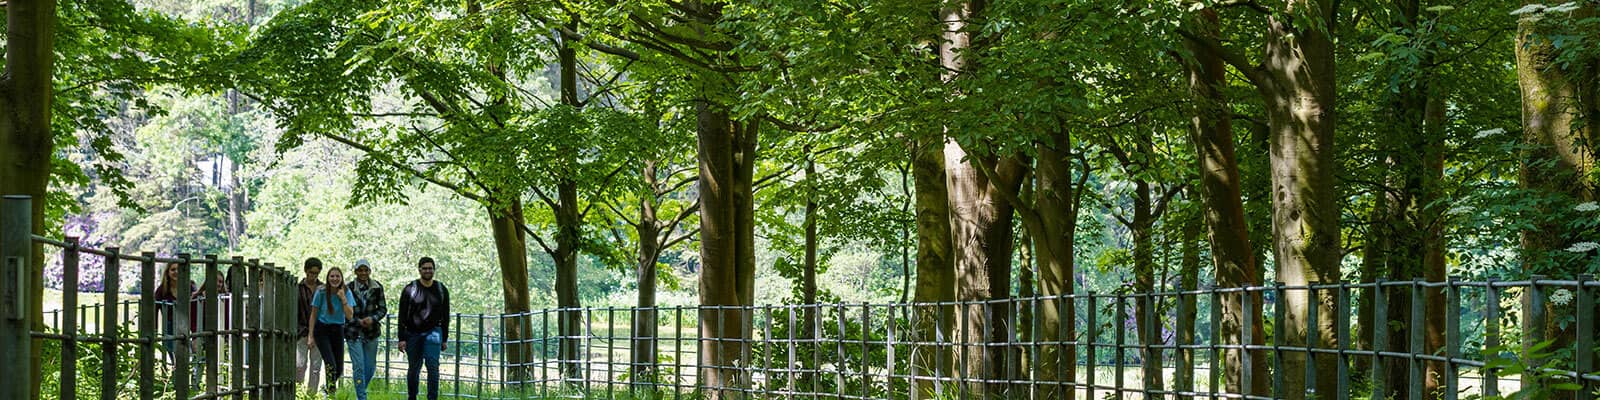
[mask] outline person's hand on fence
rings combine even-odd
[[[401,353],[405,353],[406,351],[406,341],[402,340],[398,342],[398,349]]]

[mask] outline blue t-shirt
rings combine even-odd
[[[317,313],[317,322],[324,324],[337,324],[341,325],[345,323],[346,319],[343,308],[344,304],[353,304],[353,300],[350,296],[350,291],[346,288],[343,298],[332,298],[333,304],[324,306],[325,299],[326,287],[317,289],[313,297],[312,304]]]

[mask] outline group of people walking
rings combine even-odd
[[[328,381],[320,387],[327,395],[334,393],[342,376],[345,356],[349,354],[356,399],[366,400],[368,387],[374,375],[377,351],[382,343],[382,325],[388,316],[383,285],[372,278],[371,265],[365,260],[358,260],[353,267],[355,279],[347,280],[339,267],[333,267],[322,275],[323,261],[315,257],[304,260],[305,275],[299,285],[299,338],[304,342],[297,346],[297,380],[313,388],[319,387],[319,368]],[[398,297],[398,350],[406,355],[408,399],[417,400],[421,369],[427,369],[428,400],[438,399],[439,391],[439,355],[447,346],[450,309],[449,293],[444,284],[434,280],[436,264],[430,257],[422,257],[417,264],[419,277],[404,287]]]

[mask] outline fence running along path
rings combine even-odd
[[[1082,293],[1069,296],[910,304],[847,304],[550,309],[512,315],[455,314],[441,365],[442,397],[475,399],[566,398],[695,398],[694,393],[717,392],[745,398],[807,399],[1062,398],[1069,391],[1079,399],[1177,398],[1181,399],[1388,398],[1395,393],[1410,399],[1429,398],[1422,385],[1430,363],[1438,373],[1440,400],[1505,396],[1525,386],[1549,391],[1557,382],[1577,386],[1573,400],[1593,400],[1600,381],[1596,366],[1596,296],[1600,283],[1582,274],[1571,279],[1470,282],[1393,281],[1217,288],[1147,293]],[[221,266],[229,266],[231,296],[220,296],[209,287],[201,301],[202,324],[193,334],[156,335],[152,280],[155,262],[195,263],[189,258],[126,257],[113,249],[85,249],[73,241],[28,237],[58,250],[73,283],[80,256],[140,262],[144,277],[138,302],[116,302],[115,268],[108,268],[106,301],[100,305],[76,305],[77,291],[66,290],[64,309],[42,314],[52,333],[29,331],[33,338],[63,341],[60,398],[76,398],[73,370],[77,342],[101,343],[111,360],[118,344],[140,346],[139,399],[150,399],[157,342],[195,338],[208,363],[199,392],[177,383],[177,398],[293,398],[293,339],[287,327],[294,327],[293,276],[256,261],[203,259],[208,282],[216,282]],[[1333,340],[1292,344],[1276,333],[1289,330],[1286,298],[1323,298],[1335,305]],[[1267,336],[1230,344],[1222,335],[1224,296],[1262,304],[1263,320],[1244,322],[1243,333],[1266,327]],[[1298,370],[1284,363],[1296,356],[1334,357],[1335,393],[1292,393],[1284,379],[1291,373],[1317,380],[1316,363]],[[383,337],[374,392],[403,393],[406,363],[396,347],[392,318]],[[1270,392],[1249,394],[1224,387],[1225,354],[1242,350],[1265,356],[1268,366],[1246,365],[1234,380],[1243,387],[1269,379]],[[1380,329],[1358,344],[1354,308],[1359,299],[1372,299],[1373,319],[1411,326],[1401,344]],[[699,350],[714,345],[733,346],[741,356],[739,366],[705,366]],[[1043,338],[1045,309],[1068,310],[1074,334]],[[747,324],[746,339],[701,338],[701,315],[714,325]],[[1443,345],[1438,353],[1424,351],[1426,316],[1443,313]],[[1140,368],[1151,353],[1167,364],[1160,387],[1145,387]],[[705,387],[696,376],[718,368],[733,372],[736,387]],[[189,369],[185,346],[175,346],[171,379],[186,384]],[[1074,350],[1077,375],[1065,377],[1066,364],[1045,358]],[[508,325],[528,323],[531,338],[507,339]],[[138,339],[119,339],[118,326],[136,322]],[[576,335],[561,335],[563,314],[579,324]],[[1160,328],[1137,326],[1134,312],[1164,323]],[[1150,347],[1140,344],[1138,328],[1163,339]],[[577,358],[562,359],[558,350],[564,342],[579,349]],[[641,349],[653,362],[635,363],[632,350]],[[640,325],[654,325],[654,337],[634,333]],[[1556,348],[1532,345],[1559,336]],[[1443,307],[1429,304],[1433,292],[1444,297]],[[187,307],[173,307],[176,316],[187,319]],[[102,321],[97,332],[85,329],[89,321]],[[1392,302],[1400,302],[1401,315],[1390,315]],[[950,368],[921,368],[917,365],[946,365]],[[103,379],[115,380],[113,367]],[[219,314],[224,303],[233,311]],[[110,390],[102,398],[119,398]]]
[[[81,246],[76,238],[57,240],[31,235],[30,198],[6,195],[0,205],[0,252],[4,268],[0,276],[0,366],[7,377],[23,377],[0,386],[0,398],[23,399],[31,397],[29,382],[41,382],[44,372],[34,368],[29,359],[32,348],[46,341],[58,342],[60,350],[56,382],[57,386],[41,392],[58,393],[61,399],[77,399],[85,383],[79,381],[79,363],[85,359],[99,359],[99,371],[82,371],[97,376],[100,399],[134,398],[148,400],[168,395],[156,392],[157,386],[170,389],[172,398],[200,400],[219,399],[294,400],[294,336],[297,295],[294,277],[287,271],[253,259],[220,259],[212,255],[197,259],[185,254],[170,258],[149,253],[125,254],[119,248],[94,249]],[[59,253],[63,274],[62,309],[52,313],[56,318],[45,331],[35,330],[37,310],[28,310],[28,300],[43,293],[28,293],[26,266],[33,244],[44,244],[47,259]],[[200,297],[189,307],[155,302],[158,273],[171,263],[179,264],[176,293],[191,293],[191,265],[202,265],[205,272]],[[93,321],[80,303],[78,287],[82,261],[93,256],[104,264],[102,307],[95,305]],[[138,301],[119,302],[121,272],[139,272]],[[121,370],[128,360],[137,367],[132,371]],[[85,347],[100,354],[80,354]],[[92,321],[98,323],[95,330],[85,329]],[[158,350],[166,360],[158,361]],[[156,370],[171,371],[159,376]],[[173,329],[159,329],[165,323]]]

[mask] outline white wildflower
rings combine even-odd
[[[1520,8],[1511,12],[1511,15],[1518,15],[1543,12],[1548,7],[1542,4],[1528,4]]]
[[[1483,130],[1478,132],[1474,135],[1474,139],[1484,139],[1493,136],[1499,135],[1505,133],[1505,129],[1501,128],[1494,128],[1492,129]]]
[[[1570,12],[1575,10],[1579,7],[1576,2],[1568,2],[1553,7],[1542,4],[1529,4],[1511,12],[1511,15],[1538,14],[1549,12]]]
[[[1557,6],[1548,8],[1544,11],[1548,12],[1570,12],[1579,8],[1576,2],[1568,2]]]
[[[1573,293],[1567,289],[1559,289],[1549,294],[1548,301],[1559,306],[1564,306],[1570,303],[1573,299]]]
[[[1574,208],[1574,210],[1582,212],[1588,212],[1598,210],[1600,210],[1600,205],[1593,201],[1577,204]]]
[[[1590,242],[1578,242],[1569,246],[1565,251],[1576,253],[1585,253],[1600,248],[1600,243]]]
[[[1451,215],[1460,215],[1468,213],[1473,211],[1474,207],[1467,205],[1453,207],[1446,212]]]

